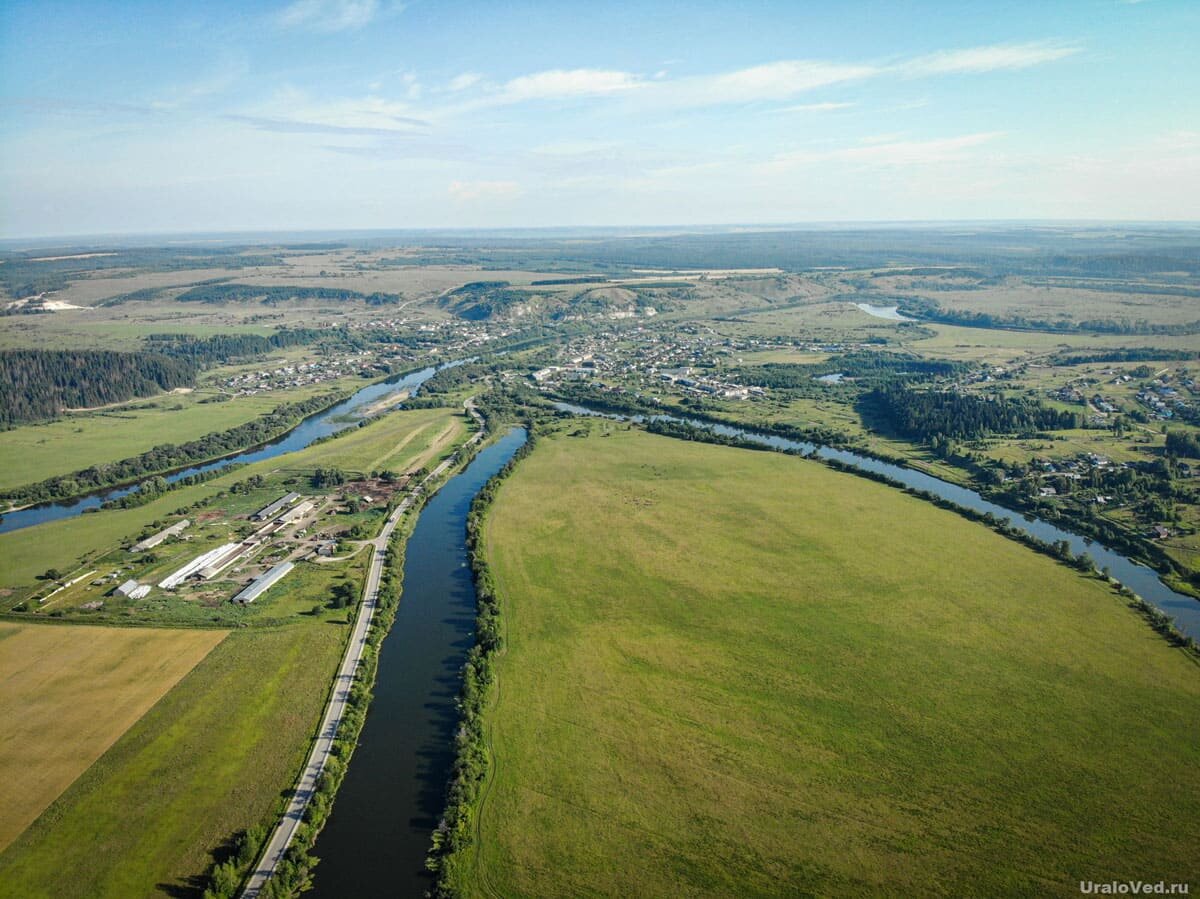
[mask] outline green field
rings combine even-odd
[[[180,444],[248,422],[271,412],[279,406],[358,385],[358,378],[284,391],[278,391],[219,402],[202,403],[198,400],[214,396],[211,390],[191,394],[137,400],[115,409],[71,415],[49,423],[27,425],[0,432],[0,455],[7,463],[0,471],[0,491],[132,457],[164,443]]]
[[[792,457],[679,442],[605,424],[571,424],[591,436],[546,438],[502,488],[485,528],[485,544],[504,607],[506,640],[487,724],[496,766],[478,822],[478,839],[455,876],[471,895],[1076,895],[1080,879],[1200,879],[1200,670],[1190,656],[1168,646],[1111,589],[957,516],[882,485]]]
[[[230,635],[91,766],[0,858],[0,897],[113,897],[117,899],[157,895],[190,895],[191,878],[202,873],[210,862],[209,854],[242,828],[271,821],[281,806],[280,790],[294,781],[313,735],[346,634],[346,626],[317,621],[279,629],[243,631]]]

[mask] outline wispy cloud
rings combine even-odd
[[[509,180],[483,181],[466,181],[454,180],[448,186],[448,192],[455,201],[465,203],[511,199],[520,196],[522,192],[519,183]]]
[[[783,107],[772,111],[778,112],[789,113],[822,112],[848,108],[857,105],[852,102],[820,102],[818,103],[800,104]]]
[[[413,114],[410,103],[371,96],[326,102],[314,102],[303,92],[290,89],[280,92],[268,106],[227,115],[227,119],[263,130],[285,133],[341,134],[371,136],[391,136],[423,132],[431,124],[424,118]]]
[[[859,145],[816,151],[804,150],[778,154],[763,166],[764,170],[775,173],[807,165],[837,161],[877,166],[917,166],[946,163],[966,158],[968,151],[1001,137],[1003,132],[980,132],[952,137],[924,140],[895,140],[893,135],[884,136],[881,140],[867,139]]]
[[[962,49],[941,51],[919,57],[897,65],[895,69],[907,75],[914,77],[950,74],[974,74],[1005,70],[1018,70],[1059,60],[1080,52],[1079,46],[1050,41],[1002,44]]]
[[[336,32],[361,28],[374,19],[380,9],[378,0],[296,0],[278,13],[278,24],[288,28],[301,28],[322,32]]]
[[[483,76],[478,73],[472,72],[464,72],[454,77],[447,85],[447,89],[453,92],[457,92],[469,89],[483,80]]]
[[[630,90],[640,86],[640,78],[630,73],[621,71],[580,68],[571,70],[550,70],[514,78],[504,85],[497,99],[516,104],[525,101],[608,95]]]

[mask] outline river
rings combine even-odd
[[[1155,571],[1097,543],[1037,518],[1018,513],[988,501],[975,491],[946,482],[927,474],[848,451],[690,418],[666,415],[626,416],[604,413],[569,403],[554,403],[557,409],[575,414],[597,416],[638,422],[646,419],[682,422],[697,428],[777,449],[814,453],[821,458],[834,459],[862,470],[882,474],[907,486],[934,494],[966,508],[991,514],[1005,520],[1043,541],[1050,543],[1066,540],[1073,554],[1089,553],[1099,568],[1108,568],[1111,575],[1173,619],[1179,631],[1200,641],[1200,601],[1175,591],[1162,582]]]
[[[256,462],[303,449],[319,439],[358,424],[359,419],[352,414],[398,390],[408,389],[411,395],[417,393],[420,386],[439,370],[461,364],[463,359],[434,367],[429,367],[371,384],[340,403],[305,419],[289,432],[273,441],[218,460],[182,469],[165,476],[165,481],[174,482],[189,476],[225,468],[235,464]],[[0,534],[75,516],[99,507],[105,502],[128,495],[139,489],[139,483],[128,486],[104,490],[61,503],[45,503],[6,513],[0,521]]]
[[[466,520],[470,505],[480,488],[510,460],[526,439],[525,429],[516,428],[480,453],[463,472],[451,479],[424,508],[406,545],[403,590],[395,622],[381,646],[374,696],[357,747],[335,801],[334,808],[312,851],[321,860],[315,871],[315,889],[307,895],[323,899],[346,897],[420,897],[434,882],[424,868],[424,860],[445,804],[445,792],[452,766],[461,668],[474,641],[475,593],[465,546]]]

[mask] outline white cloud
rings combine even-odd
[[[514,78],[505,84],[500,97],[507,102],[605,95],[627,91],[638,87],[640,83],[638,77],[628,72],[593,69],[575,69],[571,70],[550,70]]]
[[[283,27],[298,27],[323,32],[334,32],[361,28],[374,19],[379,10],[379,0],[296,0],[279,13],[278,20]]]
[[[490,201],[512,199],[518,197],[522,194],[520,186],[517,182],[504,180],[490,181],[466,181],[454,180],[448,186],[448,192],[456,202],[467,203],[482,201]]]
[[[1080,47],[1049,41],[1037,41],[1017,44],[1002,44],[936,52],[901,63],[894,68],[912,77],[950,74],[975,74],[1003,70],[1017,70],[1059,60],[1080,52]]]
[[[483,76],[474,72],[464,72],[453,78],[447,86],[448,90],[455,92],[462,91],[470,88],[477,84],[482,80]]]

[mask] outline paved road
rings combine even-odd
[[[376,610],[384,556],[389,539],[402,517],[426,488],[456,463],[459,456],[458,451],[441,463],[408,493],[388,518],[380,532],[370,543],[374,548],[366,582],[363,599],[314,744],[283,817],[272,833],[265,850],[242,892],[243,899],[256,899],[284,855],[302,821],[303,815],[328,758],[347,703],[356,670],[365,649],[369,627]],[[471,446],[483,439],[482,418],[474,406],[473,397],[466,400],[464,408],[481,427],[464,445]]]

